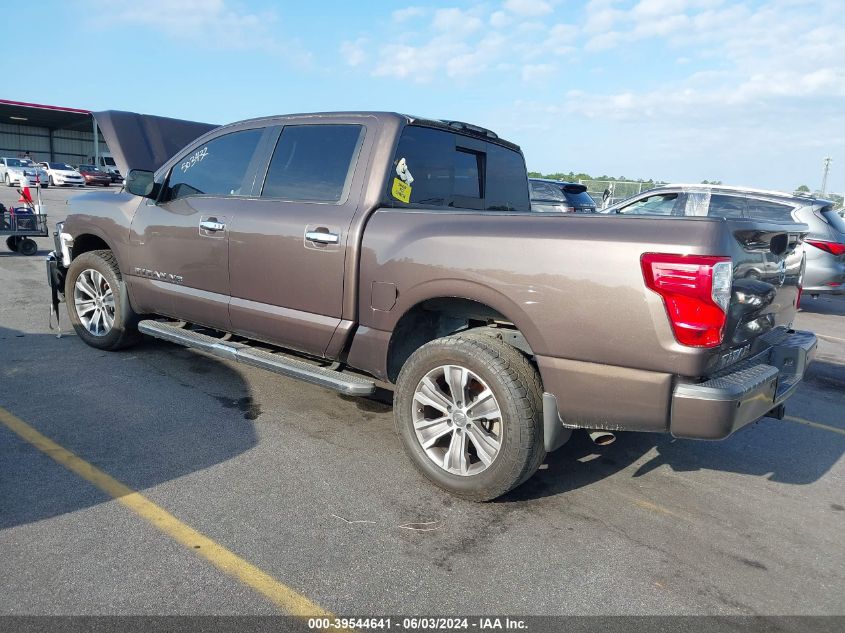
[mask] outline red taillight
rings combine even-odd
[[[842,256],[845,252],[845,244],[835,242],[811,239],[807,239],[805,242],[812,245],[817,248],[836,256]]]
[[[696,347],[715,347],[721,345],[727,318],[726,314],[730,300],[732,280],[732,264],[730,258],[715,256],[689,256],[672,254],[646,253],[640,258],[646,286],[662,297],[677,341],[684,345]]]

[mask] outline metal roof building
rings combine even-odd
[[[65,162],[74,165],[91,161],[93,157],[109,151],[106,145],[101,139],[90,111],[82,109],[38,104],[0,99],[0,156],[22,157],[27,151],[35,161]]]

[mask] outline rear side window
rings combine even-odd
[[[712,217],[739,218],[745,217],[746,201],[745,197],[728,195],[714,194],[710,199],[708,215]]]
[[[842,234],[845,234],[845,219],[830,207],[827,207],[819,211],[824,220],[837,231]]]
[[[790,205],[752,198],[748,198],[747,202],[748,206],[748,214],[751,218],[767,220],[795,222],[792,216],[793,207]]]
[[[487,143],[487,152],[485,206],[486,210],[503,211],[530,211],[530,202],[527,181],[527,174],[524,159],[520,153],[492,143]]]
[[[345,198],[360,148],[364,127],[359,125],[303,125],[299,126],[285,126],[278,141],[270,164],[261,196],[294,201],[305,201],[329,203],[337,203]]]
[[[564,202],[566,199],[561,188],[553,183],[538,181],[530,181],[531,197],[532,200],[537,200],[559,202]]]
[[[482,140],[468,138],[445,131],[408,125],[402,132],[389,176],[385,204],[394,207],[446,207],[483,210],[526,211],[530,209],[527,178],[524,161],[520,153]]]
[[[202,146],[194,149],[180,159],[171,171],[167,188],[163,195],[162,202],[194,195],[235,196],[244,195],[251,195],[252,179],[246,175],[264,129],[251,129],[231,133],[215,138]]]

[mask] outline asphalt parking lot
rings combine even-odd
[[[766,419],[719,443],[674,440],[666,435],[621,434],[614,445],[598,449],[579,433],[528,483],[494,504],[474,504],[458,500],[426,484],[406,459],[394,430],[389,401],[346,398],[322,389],[151,339],[126,352],[106,353],[87,347],[69,331],[59,339],[48,327],[48,294],[43,261],[52,241],[40,238],[37,257],[0,251],[0,614],[270,614],[311,604],[336,614],[582,614],[845,614],[845,297],[808,300],[795,325],[820,335],[819,355],[782,421]],[[65,216],[64,200],[80,192],[51,188],[43,193],[53,222]],[[92,484],[88,463],[132,490]],[[68,469],[64,448],[85,462],[75,463],[89,478]],[[27,441],[9,428],[17,420],[32,432]],[[0,203],[13,201],[13,190],[0,187]],[[37,446],[40,436],[57,443]]]

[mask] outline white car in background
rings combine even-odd
[[[46,170],[47,176],[47,182],[51,185],[59,186],[66,185],[78,186],[83,187],[85,184],[85,180],[81,174],[69,164],[58,162],[43,162],[39,165]]]
[[[24,159],[4,157],[0,157],[0,178],[5,185],[10,187],[19,186],[24,186],[35,187],[38,181],[38,167],[28,159]]]
[[[23,163],[25,169],[27,172],[34,171],[38,177],[37,182],[44,188],[49,187],[47,170],[40,164],[36,164],[32,159],[23,158],[19,160]]]

